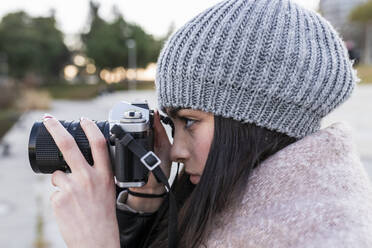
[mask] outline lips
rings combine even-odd
[[[200,175],[199,175],[195,173],[191,173],[187,171],[186,172],[189,176],[189,180],[190,178],[191,183],[196,184],[198,184],[200,180]]]
[[[190,172],[186,170],[186,172],[185,170],[186,174],[190,175],[191,176],[201,176],[199,174]]]

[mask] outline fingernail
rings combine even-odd
[[[43,119],[44,122],[52,118],[54,118],[51,114],[45,113],[44,112]]]
[[[83,122],[89,118],[84,117],[80,117],[80,122]]]

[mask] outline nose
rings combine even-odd
[[[171,160],[175,162],[177,162],[184,163],[189,157],[189,152],[187,148],[186,141],[184,138],[180,137],[181,136],[176,134],[178,133],[176,131],[174,136],[173,143],[173,144],[171,148],[170,155]]]

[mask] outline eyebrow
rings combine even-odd
[[[190,109],[188,108],[184,108],[178,107],[176,108],[172,107],[170,108],[169,109],[169,115],[168,113],[169,117],[170,117],[174,119],[179,118],[179,114],[178,114],[180,110],[185,109]]]
[[[168,112],[169,112],[169,116],[174,119],[178,117],[178,112],[182,109],[179,107],[177,108],[170,108]]]

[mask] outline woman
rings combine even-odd
[[[354,88],[357,78],[342,41],[329,23],[315,13],[304,9],[288,0],[227,0],[207,9],[187,23],[170,37],[159,56],[156,82],[159,106],[174,122],[174,142],[170,143],[160,122],[159,112],[155,114],[155,151],[162,160],[162,167],[168,176],[171,161],[184,163],[184,169],[174,189],[178,203],[178,247],[372,247],[372,192],[371,185],[356,153],[347,125],[340,123],[319,131],[321,119],[347,99]],[[69,247],[119,247],[119,239],[122,247],[167,247],[168,241],[166,206],[168,199],[163,197],[164,187],[151,176],[144,188],[135,188],[121,192],[117,200],[117,217],[115,213],[115,190],[104,138],[91,121],[84,119],[80,122],[91,145],[95,165],[91,168],[84,160],[73,140],[54,118],[46,116],[45,125],[57,143],[72,171],[68,176],[60,171],[53,174],[51,182],[62,190],[53,194],[51,200],[62,235]]]

